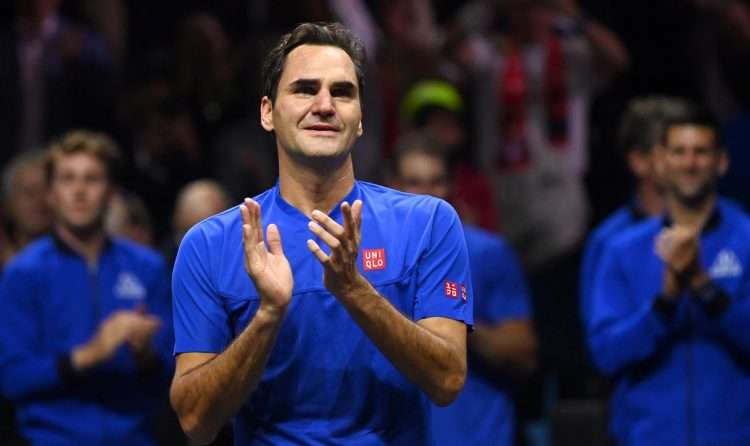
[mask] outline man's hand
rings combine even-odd
[[[361,241],[361,223],[362,201],[356,200],[351,206],[346,202],[342,203],[341,207],[344,223],[343,227],[327,215],[317,209],[310,214],[313,219],[309,224],[310,231],[320,238],[331,249],[331,254],[327,255],[314,240],[307,240],[307,246],[324,267],[324,283],[327,289],[337,296],[347,295],[350,291],[364,280],[361,276],[357,267],[357,260],[358,252]]]
[[[294,281],[291,269],[288,261],[284,254],[279,230],[275,224],[269,224],[266,231],[267,248],[263,238],[260,206],[252,199],[246,198],[244,204],[240,206],[243,223],[243,236],[245,269],[259,292],[261,299],[261,310],[277,313],[284,313],[291,299]]]
[[[148,315],[146,305],[140,305],[135,308],[135,312],[146,318],[150,318],[156,321],[156,324],[141,324],[135,327],[128,338],[126,342],[136,361],[139,366],[144,368],[151,363],[155,353],[152,341],[154,335],[162,323],[158,318]]]
[[[682,288],[692,283],[694,278],[705,276],[699,261],[700,255],[699,234],[694,230],[679,226],[662,230],[656,238],[656,253],[665,263],[667,268],[664,279],[663,291],[666,296],[674,297],[679,294]]]
[[[152,316],[142,314],[136,311],[121,310],[113,313],[101,322],[94,337],[88,342],[74,349],[72,355],[73,367],[78,370],[84,370],[97,365],[111,358],[119,347],[135,338],[150,337],[160,324],[159,319]]]

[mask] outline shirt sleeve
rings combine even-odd
[[[471,276],[465,238],[461,223],[454,209],[444,201],[439,201],[429,225],[430,233],[426,247],[418,263],[417,270],[417,286],[414,316],[416,320],[431,317],[444,317],[462,321],[469,325],[473,325],[473,304]]]
[[[0,283],[0,354],[0,379],[2,394],[16,402],[29,399],[35,396],[61,389],[64,381],[59,369],[60,358],[38,351],[42,344],[38,321],[38,305],[41,282],[33,270],[16,264],[11,264],[5,272]]]
[[[599,238],[596,231],[587,242],[584,250],[580,273],[579,284],[580,313],[582,321],[585,322],[590,316],[592,304],[592,296],[596,266],[599,262],[604,241]]]
[[[586,321],[589,346],[594,362],[601,371],[608,374],[615,374],[625,367],[648,358],[655,354],[668,338],[674,327],[676,316],[668,317],[658,314],[653,308],[655,296],[638,299],[630,295],[630,280],[619,261],[619,250],[610,247],[603,252],[601,270],[597,270],[592,297],[592,312],[590,320]]]
[[[475,302],[475,317],[484,319],[489,323],[494,323],[512,319],[527,319],[531,315],[529,292],[521,267],[513,251],[507,244],[497,241],[482,248],[483,255],[471,264],[472,270],[475,278],[481,269],[483,278],[481,288],[478,280],[474,280],[473,284],[475,292],[484,302]],[[480,305],[484,311],[479,311]]]
[[[222,249],[220,245],[212,246],[204,228],[200,226],[191,229],[186,235],[180,245],[175,263],[172,286],[173,296],[174,335],[175,341],[174,354],[189,352],[201,352],[220,353],[231,341],[229,318],[216,289],[210,260],[213,256],[212,250]]]

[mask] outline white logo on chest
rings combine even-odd
[[[114,290],[115,297],[122,299],[141,300],[146,297],[146,289],[138,278],[134,275],[128,272],[120,272]]]
[[[737,256],[732,250],[726,249],[722,249],[717,256],[712,265],[709,272],[712,278],[728,278],[737,277],[742,274],[743,269]]]

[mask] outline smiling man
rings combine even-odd
[[[113,141],[103,134],[73,130],[50,146],[46,163],[49,203],[54,215],[52,235],[43,237],[32,243],[9,263],[0,284],[0,384],[4,395],[15,403],[20,434],[32,444],[125,444],[156,445],[160,412],[166,397],[165,387],[172,373],[170,313],[166,270],[157,253],[105,234],[103,219],[113,187],[118,155]]]
[[[177,368],[171,390],[172,403],[187,434],[198,442],[209,442],[232,416],[236,444],[430,444],[428,399],[443,406],[457,397],[466,377],[466,325],[472,323],[470,274],[461,223],[453,209],[444,200],[408,194],[355,180],[351,156],[353,144],[362,131],[363,46],[349,31],[337,24],[303,24],[281,38],[264,63],[261,126],[275,135],[279,161],[279,180],[275,187],[193,227],[183,239],[176,262],[173,281]]]
[[[666,191],[667,217],[650,219],[615,237],[605,249],[594,281],[592,314],[587,323],[589,343],[594,361],[601,370],[614,378],[615,388],[611,402],[611,431],[617,445],[744,445],[750,442],[750,374],[747,364],[750,359],[750,338],[747,323],[750,317],[750,223],[743,212],[717,195],[718,180],[727,170],[729,161],[720,141],[720,130],[714,118],[699,110],[666,124],[662,148],[657,149],[657,165]]]

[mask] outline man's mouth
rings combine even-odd
[[[333,134],[338,133],[339,129],[335,126],[328,124],[316,124],[305,127],[305,130],[316,133],[327,134]]]

